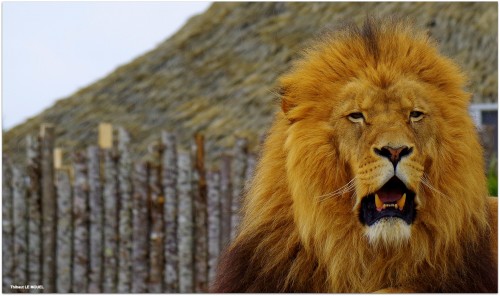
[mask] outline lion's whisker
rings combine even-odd
[[[424,173],[422,177],[421,178],[421,184],[425,185],[427,187],[436,193],[444,197],[449,200],[451,200],[451,198],[437,189],[431,184],[429,179],[428,178],[425,173]]]
[[[330,198],[343,195],[344,194],[353,191],[355,188],[355,179],[357,178],[353,178],[347,183],[334,191],[315,197],[315,199],[319,199],[320,203],[321,202],[329,198]]]

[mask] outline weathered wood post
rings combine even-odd
[[[18,167],[13,167],[13,215],[14,237],[14,280],[13,284],[21,285],[28,282],[28,220],[27,191],[24,172]]]
[[[42,183],[42,231],[43,245],[42,243],[43,256],[42,260],[43,268],[42,272],[44,291],[46,293],[54,293],[56,280],[56,258],[56,236],[57,232],[56,209],[57,209],[54,179],[53,153],[54,147],[54,127],[49,124],[43,124],[40,131],[41,143],[41,155]]]
[[[54,169],[56,170],[62,167],[62,164],[63,152],[62,148],[57,147],[55,148],[53,153],[54,157]]]
[[[73,205],[70,176],[68,168],[58,168],[56,172],[57,204],[58,221],[57,236],[57,258],[56,256],[57,276],[56,285],[58,293],[70,293],[72,286],[72,279],[73,235],[73,229],[72,225],[73,219],[72,207]]]
[[[247,162],[247,167],[245,171],[245,185],[244,187],[246,191],[248,189],[251,184],[255,171],[255,167],[257,164],[257,155],[254,153],[248,153]]]
[[[148,235],[149,231],[148,212],[149,212],[148,205],[148,168],[146,163],[137,163],[134,165],[133,186],[133,224],[132,269],[132,293],[147,293],[148,269]]]
[[[220,172],[220,192],[221,214],[221,241],[220,245],[223,250],[226,247],[230,240],[231,232],[231,212],[232,194],[231,171],[231,157],[226,154],[221,155]]]
[[[124,128],[118,128],[118,152],[120,156],[118,164],[118,177],[120,202],[119,225],[119,260],[117,293],[131,293],[132,269],[132,187],[131,183],[132,167],[132,163],[129,150],[130,140],[130,136]]]
[[[177,212],[178,208],[177,183],[178,172],[176,136],[172,133],[162,132],[163,155],[162,158],[162,184],[165,198],[164,209],[165,233],[165,267],[164,271],[165,293],[174,293],[178,292],[178,258],[177,235]]]
[[[220,173],[217,171],[209,171],[207,174],[207,187],[208,191],[207,202],[208,224],[208,275],[209,283],[213,282],[215,278],[218,259],[220,253],[221,233],[220,188]]]
[[[247,159],[246,169],[245,174],[245,188],[246,188],[251,185],[250,184],[253,178],[256,166],[257,158],[256,154],[252,153],[249,153]]]
[[[88,293],[98,293],[102,292],[103,271],[103,241],[104,237],[103,232],[104,224],[102,187],[101,183],[100,154],[100,149],[96,146],[91,146],[87,148],[88,171],[89,197],[90,229],[89,236],[90,240],[89,249],[89,282]]]
[[[13,203],[12,180],[12,170],[10,161],[4,153],[3,157],[2,174],[2,292],[7,293],[13,292],[10,289],[10,285],[13,284],[14,266],[14,255],[13,242],[14,238],[13,225]]]
[[[113,147],[113,126],[109,123],[99,123],[98,128],[98,146],[103,149],[107,149]]]
[[[237,138],[235,144],[233,151],[234,158],[232,164],[232,192],[231,215],[231,232],[230,239],[232,240],[236,237],[241,217],[240,208],[243,191],[245,180],[245,176],[247,156],[247,152],[248,140],[245,138]]]
[[[118,213],[118,192],[117,175],[116,154],[113,148],[102,149],[104,156],[104,178],[105,180],[103,196],[104,200],[104,271],[103,292],[108,293],[116,293],[118,262]]]
[[[160,165],[161,153],[161,146],[155,143],[148,147],[149,153],[150,168],[149,173],[150,211],[150,218],[151,224],[149,236],[149,244],[150,248],[149,257],[149,285],[148,292],[153,293],[161,293],[163,289],[164,250],[164,222],[163,218],[164,202],[163,192],[161,184],[161,169]]]
[[[106,123],[99,124],[99,145],[104,155],[104,189],[103,193],[104,205],[104,263],[103,286],[103,292],[108,293],[116,293],[118,270],[118,224],[119,220],[118,203],[119,202],[117,176],[117,154],[113,146],[113,129],[111,125]]]
[[[194,243],[193,236],[194,232],[193,217],[192,172],[191,158],[189,152],[179,152],[178,157],[178,166],[179,170],[178,181],[178,242],[179,268],[179,293],[192,293],[194,289],[193,260],[194,260],[193,251],[194,251],[193,244]]]
[[[29,276],[29,282],[33,285],[38,285],[42,284],[42,236],[41,238],[42,230],[41,195],[41,182],[40,144],[38,137],[30,135],[26,137],[27,148],[27,164],[28,186],[28,211],[29,215],[28,236],[29,238],[28,243],[29,264],[28,262]],[[33,289],[29,292],[41,292],[41,290]]]
[[[89,246],[88,226],[89,221],[88,212],[88,188],[87,175],[86,156],[81,152],[74,153],[74,172],[73,197],[73,226],[74,238],[73,265],[72,292],[79,293],[86,293],[88,288],[88,270],[89,260],[88,256]]]
[[[194,254],[195,266],[194,264],[195,280],[195,291],[193,292],[200,293],[207,292],[208,272],[208,245],[207,222],[207,187],[205,175],[205,171],[204,156],[205,152],[204,145],[204,137],[199,133],[195,135],[195,140],[191,149],[193,164],[193,172],[192,183],[194,202],[194,245],[195,247]]]

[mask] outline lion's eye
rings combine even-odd
[[[364,118],[363,113],[359,112],[353,112],[348,115],[348,119],[353,122],[360,122],[364,121]]]
[[[410,114],[410,119],[415,122],[420,120],[424,117],[424,113],[420,111],[411,111]]]

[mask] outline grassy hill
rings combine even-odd
[[[124,127],[130,131],[134,144],[132,148],[139,155],[145,151],[147,145],[158,138],[161,130],[176,131],[183,143],[187,143],[195,131],[205,133],[209,150],[232,146],[235,135],[249,136],[254,147],[271,122],[276,106],[275,83],[278,76],[289,68],[291,62],[324,27],[348,20],[363,21],[367,14],[385,16],[394,14],[413,18],[420,27],[427,28],[432,36],[440,42],[441,51],[456,60],[467,72],[470,78],[470,87],[476,102],[497,102],[497,3],[409,3],[290,3],[215,3],[204,13],[191,18],[181,30],[153,50],[116,69],[113,73],[61,100],[38,115],[4,133],[2,150],[19,160],[24,150],[24,141],[27,134],[37,132],[41,123],[49,122],[56,126],[57,146],[69,151],[96,143],[98,122],[107,122]]]

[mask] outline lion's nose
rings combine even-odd
[[[396,148],[394,147],[389,146],[385,146],[380,149],[376,148],[374,148],[375,153],[381,156],[388,158],[391,162],[395,168],[402,157],[406,156],[412,153],[413,149],[407,146],[401,146]]]

